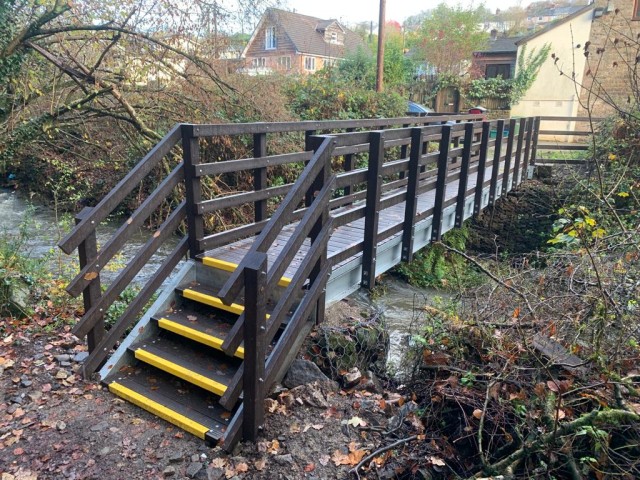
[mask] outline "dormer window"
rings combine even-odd
[[[276,49],[277,45],[276,36],[276,27],[274,26],[270,26],[272,27],[267,27],[265,33],[265,49],[267,50],[271,50]]]

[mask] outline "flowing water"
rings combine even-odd
[[[0,189],[0,235],[8,235],[14,238],[19,237],[21,225],[26,225],[25,242],[21,252],[32,257],[46,257],[50,271],[55,275],[76,274],[78,270],[72,266],[77,260],[77,250],[70,255],[65,254],[55,245],[66,232],[60,225],[58,216],[54,210],[48,207],[33,204],[14,190]],[[101,277],[108,283],[117,276],[118,268],[122,266],[137,253],[151,235],[148,231],[140,230],[128,241],[115,261],[110,263],[114,267],[103,270]],[[163,260],[177,244],[178,239],[174,238],[165,242],[136,277],[134,284],[144,284],[160,265]],[[97,228],[97,239],[99,245],[105,244],[121,224],[113,222],[105,222]]]
[[[29,225],[25,248],[23,252],[35,257],[48,256],[51,271],[56,275],[61,275],[64,268],[73,275],[78,271],[74,263],[77,259],[77,253],[67,256],[55,246],[64,233],[60,227],[55,211],[47,207],[34,205],[14,191],[0,188],[0,234],[18,235],[22,223],[26,221]],[[385,280],[381,295],[371,298],[363,291],[355,294],[357,301],[370,305],[383,312],[390,337],[389,363],[396,364],[401,357],[403,348],[410,340],[411,334],[416,332],[416,324],[420,319],[423,306],[430,300],[437,296],[438,292],[414,287],[388,276]],[[143,269],[136,278],[135,283],[143,284],[159,266],[163,259],[177,243],[177,239],[173,239],[164,244]],[[142,247],[151,234],[147,231],[141,230],[126,244],[117,262],[122,266]],[[98,227],[98,244],[104,244],[118,228],[119,224],[108,222]],[[100,274],[107,284],[117,275],[117,271],[107,269]]]

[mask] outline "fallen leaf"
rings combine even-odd
[[[261,471],[265,469],[266,467],[267,460],[265,459],[259,459],[254,462],[254,468],[255,466],[256,470]]]
[[[15,449],[14,448],[13,453],[14,455],[19,456],[24,454],[24,450],[21,448],[19,447]]]
[[[314,471],[315,469],[315,464],[313,463],[308,463],[304,468],[304,472],[308,473]]]
[[[482,416],[483,415],[483,411],[480,409],[475,409],[473,412],[473,417],[479,420]]]
[[[326,466],[327,465],[331,458],[330,456],[325,454],[326,455],[321,455],[318,461],[322,466]]]
[[[446,465],[445,461],[438,457],[433,456],[429,456],[427,459],[430,464],[438,466],[446,466]]]
[[[249,469],[249,467],[247,463],[242,462],[236,465],[236,472],[239,473],[246,473]]]
[[[227,460],[223,458],[215,458],[211,460],[210,464],[212,468],[223,468],[226,466]]]
[[[364,427],[367,425],[365,421],[359,417],[355,416],[353,417],[347,421],[347,425],[351,425],[357,428],[357,427],[361,426]]]

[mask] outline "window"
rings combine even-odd
[[[507,79],[511,78],[511,64],[490,64],[486,65],[485,76],[486,79],[492,78],[496,78],[500,75],[503,79]]]
[[[633,14],[633,19],[636,20],[640,20],[640,0],[635,0]]]
[[[278,64],[281,69],[286,70],[290,70],[291,68],[291,57],[289,56],[283,56],[278,59]]]
[[[252,59],[252,68],[264,68],[266,65],[266,58],[264,57],[258,57],[260,58],[256,58]]]
[[[304,66],[305,70],[311,71],[315,71],[316,67],[315,62],[316,59],[313,57],[304,57]]]
[[[265,49],[269,50],[276,49],[277,45],[276,38],[276,26],[266,27],[265,38]]]
[[[331,32],[331,37],[330,42],[334,44],[338,43],[338,36],[337,32]]]

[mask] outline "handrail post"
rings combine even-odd
[[[519,122],[519,129],[516,152],[513,180],[512,185],[512,189],[518,186],[520,182],[521,171],[521,167],[523,155],[523,147],[525,135],[527,120],[526,118],[521,118]]]
[[[492,164],[492,173],[490,186],[489,205],[494,206],[496,199],[497,184],[500,167],[500,160],[502,149],[504,126],[504,120],[498,120],[497,124],[496,139],[494,150],[494,156]]]
[[[422,155],[422,147],[424,135],[422,128],[417,127],[411,129],[411,141],[410,156],[408,170],[408,175],[407,196],[405,204],[405,213],[402,243],[402,248],[401,257],[402,261],[409,262],[413,260],[413,249],[415,220],[417,209],[417,201],[420,171],[420,162]]]
[[[374,131],[370,133],[370,146],[367,185],[365,219],[361,282],[363,287],[371,289],[375,286],[375,278],[376,258],[379,218],[379,206],[382,189],[382,177],[381,173],[384,160],[384,145],[385,135],[384,131]]]
[[[355,154],[345,154],[344,157],[344,168],[343,166],[345,172],[349,172],[353,170],[355,166],[354,160]],[[349,196],[352,192],[352,185],[348,185],[344,187],[344,197]],[[356,128],[346,128],[347,133],[354,132]]]
[[[245,350],[244,365],[244,397],[242,431],[244,439],[253,442],[257,439],[259,430],[264,422],[265,368],[265,359],[266,347],[264,339],[264,334],[266,330],[266,284],[267,254],[259,252],[252,252],[248,254],[244,275],[245,307],[244,346]]]
[[[182,134],[183,158],[185,173],[185,188],[187,207],[187,221],[189,241],[189,249],[191,258],[194,258],[203,251],[199,245],[200,240],[204,237],[204,221],[202,215],[197,212],[198,204],[202,202],[202,191],[201,178],[197,176],[195,171],[200,161],[200,151],[198,138],[194,136],[193,125],[182,125]]]
[[[97,257],[97,242],[95,229],[78,245],[79,261],[80,271]],[[99,301],[101,294],[100,276],[97,272],[95,276],[83,290],[83,299],[84,311],[87,312]],[[87,335],[88,353],[92,353],[103,338],[105,334],[104,316],[100,316],[97,320],[92,328]],[[75,220],[76,225],[89,215],[94,208],[86,207],[76,215]]]
[[[482,201],[484,186],[486,166],[486,161],[488,150],[488,146],[490,134],[491,122],[487,121],[484,121],[482,127],[479,160],[476,181],[476,186],[474,204],[474,216],[477,217],[482,209]]]
[[[253,154],[254,158],[259,158],[267,155],[267,137],[266,133],[258,133],[253,135]],[[267,167],[255,168],[253,172],[254,190],[256,192],[267,188]],[[259,200],[254,203],[254,218],[256,223],[267,218],[267,200]]]
[[[457,228],[461,228],[464,221],[464,215],[467,187],[468,189],[468,180],[470,164],[471,153],[473,142],[473,136],[474,124],[470,122],[465,124],[465,131],[463,143],[462,159],[461,163],[460,172],[459,186],[456,204],[455,227]]]
[[[540,128],[540,124],[541,120],[540,116],[536,116],[534,122],[534,130],[532,144],[532,149],[530,165],[535,166],[536,159],[537,155],[538,140]]]
[[[441,138],[439,147],[439,151],[434,208],[432,220],[431,241],[435,242],[440,240],[442,231],[442,223],[448,173],[449,156],[451,140],[451,125],[443,125],[441,132]]]
[[[526,136],[524,153],[523,168],[522,176],[527,175],[527,178],[529,178],[528,168],[531,151],[532,139],[532,134],[534,126],[534,118],[530,116],[527,120]]]
[[[511,119],[509,123],[509,133],[506,152],[503,175],[502,188],[502,196],[505,196],[510,189],[513,184],[513,181],[509,184],[512,157],[513,155],[513,148],[515,133],[516,123],[516,119]]]

